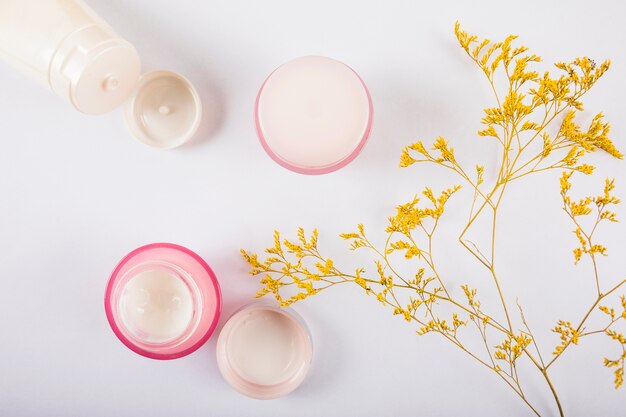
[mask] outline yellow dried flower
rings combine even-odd
[[[601,222],[613,223],[618,221],[612,206],[621,202],[612,193],[615,187],[614,180],[606,179],[602,194],[575,199],[570,196],[574,171],[591,176],[595,168],[586,161],[590,154],[600,150],[617,159],[624,158],[610,138],[610,126],[598,112],[585,130],[577,123],[576,117],[583,109],[582,97],[610,67],[609,60],[598,64],[585,56],[566,63],[556,63],[557,75],[535,69],[541,58],[528,52],[528,47],[515,45],[516,36],[509,36],[501,42],[483,40],[462,30],[457,21],[454,32],[461,47],[486,76],[495,96],[495,104],[485,109],[478,136],[493,139],[501,149],[497,179],[486,185],[484,164],[474,161],[466,162],[443,137],[437,137],[431,146],[418,141],[401,149],[399,166],[405,168],[421,163],[432,164],[453,172],[472,192],[468,221],[457,240],[482,265],[497,294],[497,311],[485,311],[474,288],[464,283],[459,294],[440,273],[433,249],[435,236],[449,200],[461,187],[456,185],[437,194],[429,186],[407,202],[396,206],[395,212],[388,220],[385,244],[380,247],[371,243],[362,224],[357,225],[357,230],[339,235],[349,244],[349,250],[368,251],[375,257],[372,270],[361,267],[347,273],[319,251],[317,229],[308,238],[303,228],[297,228],[297,240],[282,239],[278,230],[274,234],[274,245],[265,250],[265,260],[242,250],[242,256],[250,266],[250,274],[260,276],[261,289],[257,296],[273,295],[280,306],[287,306],[339,284],[353,284],[412,325],[418,335],[438,334],[495,374],[539,416],[537,410],[522,388],[521,377],[517,370],[521,357],[534,366],[550,388],[560,416],[565,413],[550,376],[551,366],[569,347],[594,334],[604,334],[623,352],[604,360],[604,365],[613,371],[616,389],[623,384],[626,338],[615,325],[626,322],[626,296],[620,296],[621,307],[608,307],[604,302],[626,284],[626,279],[610,287],[598,275],[597,260],[608,253],[606,247],[596,241],[594,233]],[[551,330],[560,338],[549,359],[545,361],[518,302],[523,330],[517,329],[495,268],[496,220],[503,197],[510,189],[509,184],[526,176],[555,169],[561,171],[560,190],[564,210],[574,225],[573,233],[578,243],[573,250],[575,263],[587,258],[593,266],[595,291],[591,306],[578,322],[559,320]],[[487,215],[492,223],[490,248],[483,248],[465,238],[477,219]],[[597,309],[608,323],[595,331],[587,329],[587,320]],[[590,228],[580,223],[584,219],[595,219]],[[476,350],[472,338],[478,339],[481,349]],[[397,261],[406,262],[403,268],[398,268]],[[499,85],[506,85],[507,89],[500,91]],[[484,303],[493,309],[494,303]]]

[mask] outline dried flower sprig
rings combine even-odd
[[[563,202],[563,208],[575,226],[574,233],[580,245],[573,250],[575,263],[579,263],[585,254],[590,260],[593,266],[596,294],[596,298],[578,325],[574,326],[571,322],[560,320],[552,330],[560,336],[561,344],[555,347],[552,360],[546,364],[546,369],[557,359],[570,344],[578,344],[580,338],[595,334],[603,333],[619,343],[621,348],[621,355],[616,359],[604,358],[604,365],[608,368],[614,368],[615,378],[614,382],[616,390],[623,384],[624,368],[624,362],[626,358],[626,337],[616,329],[619,324],[626,321],[626,297],[620,296],[622,311],[617,313],[615,309],[599,304],[606,298],[622,287],[626,280],[620,282],[608,290],[603,290],[598,272],[597,255],[607,256],[607,248],[595,242],[594,235],[599,224],[603,222],[618,222],[616,215],[609,207],[621,203],[619,199],[611,194],[615,187],[614,180],[606,179],[602,195],[594,197],[586,197],[576,201],[570,198],[569,193],[572,187],[570,180],[572,173],[564,172],[560,178],[561,194]],[[596,309],[609,316],[610,320],[608,324],[601,329],[586,331],[585,325],[588,319]],[[589,230],[585,230],[579,219],[583,217],[593,216],[595,212],[595,218]]]
[[[613,359],[605,358],[604,365],[614,371],[616,389],[622,385],[626,355],[626,338],[616,327],[626,322],[626,297],[620,296],[621,308],[610,307],[604,303],[626,284],[626,280],[607,287],[598,274],[598,257],[607,255],[607,248],[595,241],[595,233],[599,224],[617,222],[616,214],[609,208],[620,201],[612,195],[614,181],[607,180],[602,195],[574,200],[569,196],[573,172],[591,175],[595,168],[582,160],[589,154],[600,150],[620,160],[624,157],[609,138],[610,126],[599,112],[585,130],[576,121],[576,116],[583,108],[582,97],[610,67],[609,61],[598,64],[588,58],[579,58],[569,63],[556,63],[559,75],[541,74],[529,68],[542,60],[522,46],[513,47],[515,36],[509,36],[502,42],[483,41],[463,31],[457,22],[455,34],[461,46],[486,76],[495,96],[496,106],[486,109],[478,136],[493,138],[502,149],[497,178],[492,182],[485,181],[484,164],[473,163],[471,172],[458,158],[454,150],[444,138],[437,138],[430,147],[420,141],[403,148],[400,159],[400,167],[408,167],[418,163],[430,163],[452,171],[473,191],[468,220],[457,239],[486,269],[499,295],[501,312],[491,313],[483,309],[476,290],[467,284],[461,285],[462,297],[452,296],[437,268],[433,251],[433,239],[449,198],[460,189],[460,184],[436,194],[429,188],[405,204],[399,205],[388,221],[385,244],[379,248],[372,244],[361,224],[355,231],[339,235],[350,244],[350,250],[369,250],[375,258],[372,271],[361,266],[350,272],[339,270],[332,259],[322,256],[318,248],[318,233],[315,229],[308,238],[302,228],[298,229],[296,240],[285,239],[276,231],[273,246],[266,249],[265,259],[242,250],[242,254],[251,267],[251,275],[261,275],[262,288],[257,295],[272,294],[282,306],[287,306],[339,284],[353,283],[408,322],[415,324],[417,335],[438,334],[493,372],[515,392],[535,414],[539,413],[525,393],[518,369],[525,361],[535,367],[546,381],[561,416],[565,413],[549,374],[551,367],[571,346],[594,334],[604,334],[619,344],[621,351]],[[573,252],[576,264],[587,256],[593,265],[595,286],[594,299],[580,321],[559,320],[552,330],[561,338],[549,359],[545,359],[519,304],[517,324],[501,287],[496,268],[496,228],[499,209],[508,184],[529,175],[555,169],[563,171],[560,184],[564,210],[575,225],[574,233],[579,243]],[[480,216],[491,216],[491,241],[489,248],[480,248],[465,237]],[[597,312],[607,317],[609,322],[602,328],[589,331],[586,326],[591,315]],[[414,272],[408,276],[398,270],[398,259],[408,262]],[[581,219],[595,214],[595,221],[590,228],[584,228]],[[477,338],[483,342],[479,351],[470,348],[467,341]],[[505,94],[501,96],[498,84],[506,85]]]

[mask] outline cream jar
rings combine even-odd
[[[260,399],[272,399],[287,395],[298,387],[304,380],[311,366],[313,352],[311,336],[307,327],[302,319],[294,310],[258,302],[244,307],[231,316],[222,329],[217,342],[217,359],[219,368],[226,381],[239,392],[250,397]]]

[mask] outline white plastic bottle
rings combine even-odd
[[[46,86],[58,95],[67,99],[79,111],[89,114],[99,114],[111,111],[127,99],[136,87],[140,73],[140,59],[134,47],[116,33],[81,0],[0,0],[0,58]]]
[[[187,142],[196,132],[201,122],[202,108],[200,97],[189,81],[179,74],[169,71],[154,71],[142,75],[140,59],[134,47],[119,35],[102,19],[81,0],[0,0],[0,58],[41,83],[58,95],[66,99],[79,111],[89,114],[100,114],[110,112],[125,102],[125,119],[132,134],[141,141],[152,146],[162,148],[172,148]]]

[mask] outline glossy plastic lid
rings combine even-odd
[[[217,344],[217,356],[218,366],[224,378],[231,386],[244,395],[258,399],[272,399],[287,395],[301,384],[305,378],[311,365],[313,347],[309,331],[304,322],[294,310],[261,303],[254,303],[241,309],[230,318],[221,330]]]
[[[196,132],[200,124],[202,116],[202,104],[198,94],[190,82],[182,76],[176,73],[168,71],[155,71],[143,74],[140,78],[135,91],[126,104],[125,117],[127,125],[133,135],[142,142],[154,147],[167,149],[179,146],[191,139]]]
[[[270,157],[285,168],[304,174],[324,174],[341,168],[354,159],[363,148],[371,131],[373,112],[372,100],[364,83],[354,70],[337,60],[320,56],[305,56],[290,61],[277,68],[266,80],[260,90],[256,101],[255,118],[257,132],[262,145]]]

